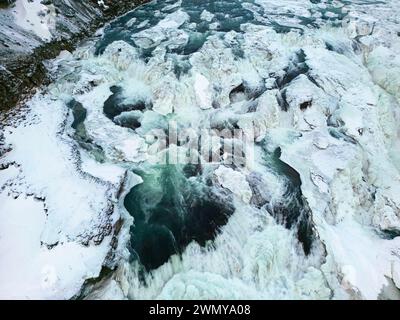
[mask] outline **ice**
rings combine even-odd
[[[113,227],[120,218],[124,218],[113,262],[118,268],[89,293],[88,298],[171,299],[368,299],[391,298],[387,285],[399,286],[400,176],[399,84],[400,48],[395,21],[399,8],[394,0],[367,6],[360,3],[293,1],[258,0],[252,4],[239,2],[244,10],[250,10],[255,17],[228,31],[222,29],[225,22],[209,8],[197,10],[203,23],[190,23],[193,16],[186,12],[188,3],[159,4],[160,20],[149,19],[135,30],[136,19],[128,22],[131,34],[107,45],[103,54],[95,55],[91,43],[55,61],[58,77],[45,94],[35,97],[30,103],[28,120],[15,128],[7,127],[5,139],[14,148],[5,157],[8,167],[0,172],[2,215],[9,210],[17,214],[8,217],[7,236],[0,239],[0,249],[11,256],[0,268],[10,268],[20,259],[34,262],[32,270],[18,269],[14,272],[26,274],[27,289],[16,287],[15,296],[69,298],[78,293],[85,279],[97,276],[109,253]],[[235,211],[216,232],[215,237],[203,246],[193,241],[158,268],[141,274],[138,260],[128,258],[129,227],[135,222],[122,205],[129,188],[143,181],[129,169],[148,171],[152,161],[166,154],[149,154],[158,139],[147,134],[154,129],[166,132],[171,118],[179,129],[201,130],[211,128],[255,129],[254,157],[244,166],[218,164],[202,167],[203,172],[193,174],[192,181],[199,175],[217,191],[229,196]],[[28,208],[35,217],[34,229],[16,253],[6,251],[13,239],[12,223],[25,228],[30,218],[21,208]],[[66,105],[73,97],[87,112],[80,131],[69,127],[73,118]],[[120,87],[120,102],[128,108],[113,118],[105,115],[104,104],[116,91]],[[201,42],[193,45],[192,32],[206,21],[213,22]],[[309,253],[303,248],[300,228],[305,220],[311,226]],[[303,216],[290,226],[278,216],[299,211]],[[171,141],[169,149],[183,155],[191,148],[186,144],[177,145]],[[43,271],[46,289],[30,281]],[[121,126],[133,116],[140,124],[137,129]],[[222,145],[218,141],[210,147],[217,153]],[[68,269],[60,266],[69,255]],[[103,214],[114,203],[110,216]],[[133,110],[140,101],[140,110]],[[78,260],[84,253],[86,261]]]
[[[196,74],[195,79],[194,88],[199,105],[201,109],[207,109],[212,108],[212,101],[210,84],[207,78],[200,74]]]
[[[132,37],[136,45],[143,48],[151,48],[155,47],[160,44],[164,41],[169,38],[170,45],[176,43],[179,45],[185,44],[187,41],[187,34],[178,30],[180,26],[189,20],[189,16],[185,11],[178,10],[168,15],[155,26],[134,34]],[[144,27],[142,24],[140,27]]]
[[[207,22],[211,22],[214,17],[214,16],[215,15],[210,12],[206,10],[203,10],[200,16],[201,19],[207,21]]]
[[[222,186],[228,189],[238,196],[240,199],[246,203],[250,202],[252,196],[252,192],[248,183],[245,178],[245,176],[238,172],[224,166],[220,166],[215,172],[218,179]]]
[[[379,46],[372,51],[368,56],[367,61],[367,65],[375,82],[385,89],[387,91],[398,99],[400,99],[399,93],[400,79],[399,75],[400,67],[400,60],[399,56],[388,48],[381,46]]]
[[[216,249],[202,250],[196,243],[187,247],[181,259],[176,256],[171,257],[170,263],[165,264],[148,276],[152,280],[147,287],[137,281],[134,266],[123,265],[124,273],[128,276],[129,290],[128,297],[135,299],[148,299],[152,298],[167,299],[281,299],[289,298],[296,299],[327,299],[331,292],[326,286],[321,272],[313,268],[311,259],[307,260],[299,254],[293,244],[293,235],[283,227],[275,224],[272,220],[258,216],[256,212],[244,206],[236,211],[215,242]],[[314,290],[309,290],[310,285]]]

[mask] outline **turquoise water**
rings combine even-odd
[[[126,208],[134,218],[135,222],[131,230],[131,248],[134,258],[138,258],[146,270],[155,269],[167,261],[171,255],[180,253],[190,242],[195,241],[202,246],[206,246],[217,235],[219,227],[223,226],[234,211],[229,194],[217,190],[203,181],[199,167],[192,165],[160,165],[151,167],[141,171],[136,171],[143,179],[143,183],[134,187],[126,197],[124,203]]]
[[[138,8],[113,22],[106,28],[103,37],[96,43],[96,54],[101,55],[109,44],[115,41],[122,40],[137,48],[141,59],[146,63],[160,44],[166,49],[165,60],[173,60],[175,76],[178,80],[192,69],[189,58],[196,52],[200,50],[211,35],[222,36],[231,31],[235,31],[240,40],[243,25],[247,23],[268,25],[278,33],[297,32],[301,34],[307,29],[317,29],[323,25],[340,26],[348,13],[334,4],[338,2],[325,1],[326,6],[322,8],[316,5],[321,2],[317,0],[310,1],[306,16],[301,15],[292,10],[283,13],[267,10],[255,1],[223,0],[216,1],[206,0],[182,0],[181,4],[177,1],[153,1]],[[135,167],[134,172],[143,178],[143,183],[133,187],[125,199],[124,205],[135,221],[131,229],[130,251],[133,260],[139,261],[144,271],[150,271],[161,266],[173,255],[182,253],[187,245],[193,241],[204,247],[212,246],[213,241],[235,210],[231,195],[220,186],[216,186],[205,166],[197,165],[153,165],[143,164]],[[301,191],[300,175],[291,167],[280,160],[280,148],[271,154],[264,148],[263,164],[283,180],[286,187],[282,202],[271,204],[266,201],[261,207],[287,228],[297,230],[297,237],[306,255],[310,253],[315,238],[310,217],[310,211]],[[125,103],[121,87],[111,87],[112,94],[104,104],[104,114],[117,124],[140,132],[140,116],[147,110],[152,110],[151,102],[139,100],[133,103]],[[299,50],[292,58],[289,64],[283,71],[283,75],[276,75],[275,87],[281,91],[277,98],[282,110],[287,112],[288,106],[285,95],[285,86],[300,75],[306,75],[312,83],[318,85],[310,75],[304,51]],[[151,34],[146,36],[146,46],[134,40],[140,32],[153,28],[170,14],[181,10],[190,17],[178,27],[188,35],[188,41],[177,42],[178,33],[164,34],[162,40],[156,41]],[[241,59],[245,56],[239,41],[225,44],[232,49],[236,59]],[[236,94],[247,93],[243,84],[231,92],[232,97]],[[214,16],[209,19],[202,19],[201,14],[205,9]],[[341,48],[327,43],[327,50],[340,52]],[[119,119],[119,115],[126,111],[131,112],[129,118]],[[255,102],[257,95],[245,95],[247,100]],[[76,127],[82,115],[79,115],[74,123]],[[369,5],[378,2],[364,2]]]
[[[169,14],[178,10],[182,10],[190,16],[190,21],[186,23],[181,27],[189,33],[189,41],[186,45],[175,52],[179,54],[186,55],[194,52],[200,49],[210,34],[217,32],[225,33],[231,31],[241,32],[241,25],[247,23],[269,25],[278,32],[286,33],[292,30],[297,30],[301,32],[306,28],[319,28],[320,24],[316,22],[316,15],[320,13],[325,24],[340,25],[341,21],[346,17],[347,13],[340,8],[335,7],[333,1],[328,1],[326,8],[321,8],[317,7],[309,10],[309,15],[305,16],[299,15],[294,12],[282,14],[276,14],[273,12],[265,12],[264,8],[258,4],[253,0],[242,1],[238,0],[221,0],[217,1],[207,0],[182,0],[181,6],[177,1],[153,1],[144,5],[111,23],[106,29],[104,37],[97,43],[96,52],[100,55],[107,46],[114,41],[123,40],[136,47],[136,45],[132,38],[132,34],[153,27]],[[214,14],[214,18],[211,22],[202,20],[200,17],[204,9]],[[285,17],[298,20],[292,24],[283,24],[273,17],[280,18]],[[143,59],[147,57],[153,52],[154,48],[142,50]],[[219,23],[215,28],[211,28],[212,23],[217,21]],[[251,5],[253,10],[246,9],[246,5]],[[365,1],[365,3],[370,4],[379,3],[374,1],[372,2]],[[197,25],[193,28],[189,28],[192,23]],[[330,17],[329,13],[336,14]],[[254,17],[256,11],[258,18]],[[267,20],[259,20],[264,17]],[[130,24],[127,23],[130,21],[135,21]],[[314,1],[314,3],[319,3],[319,1]],[[341,2],[345,4],[346,0]]]

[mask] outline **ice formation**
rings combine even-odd
[[[0,262],[5,277],[0,283],[0,296],[52,298],[70,298],[79,294],[85,280],[97,277],[103,265],[116,269],[110,275],[84,290],[86,298],[173,299],[399,299],[400,279],[400,164],[399,28],[396,15],[400,12],[398,1],[280,1],[204,1],[200,4],[182,0],[149,3],[116,20],[105,29],[101,41],[94,40],[52,62],[54,83],[28,102],[19,122],[4,127],[4,152],[0,174],[1,198],[0,252],[8,257]],[[184,156],[191,148],[190,142],[169,143],[165,152],[157,153],[152,148],[160,145],[153,130],[166,131],[171,120],[180,128],[199,132],[203,129],[256,129],[253,160],[240,165],[201,162],[193,165],[160,166],[155,163],[171,149]],[[221,144],[210,143],[210,153],[219,155]]]

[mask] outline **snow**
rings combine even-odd
[[[214,171],[218,183],[234,195],[236,210],[213,244],[213,250],[204,250],[194,243],[188,246],[180,259],[175,256],[148,276],[146,288],[137,280],[137,265],[122,262],[116,279],[127,298],[138,299],[170,298],[181,299],[206,298],[232,299],[240,297],[248,298],[305,299],[352,298],[377,299],[387,284],[386,277],[397,282],[397,259],[393,252],[398,246],[398,239],[384,239],[377,235],[383,230],[398,227],[396,191],[399,186],[395,157],[388,152],[396,143],[397,129],[390,114],[396,114],[397,103],[387,95],[397,94],[387,86],[391,81],[384,78],[390,73],[377,67],[382,56],[395,57],[386,50],[365,51],[368,70],[364,64],[363,56],[354,53],[348,31],[326,27],[319,30],[307,30],[303,37],[297,33],[279,34],[265,26],[242,24],[243,36],[242,41],[233,30],[223,36],[211,34],[200,50],[190,56],[191,70],[177,79],[170,68],[175,62],[165,52],[173,34],[179,30],[178,46],[184,42],[186,29],[183,23],[188,19],[181,9],[150,28],[131,36],[139,47],[148,48],[147,43],[158,47],[144,67],[133,54],[123,63],[122,72],[115,73],[120,60],[113,60],[116,66],[108,65],[103,78],[120,83],[125,88],[133,81],[152,93],[146,95],[153,101],[153,111],[162,115],[174,114],[181,126],[192,127],[225,125],[228,120],[245,129],[257,122],[259,141],[267,140],[270,148],[281,147],[283,161],[299,172],[302,181],[301,190],[312,212],[312,219],[318,235],[312,254],[308,258],[302,253],[293,230],[287,230],[251,205],[253,193],[248,182],[251,173],[261,177],[262,194],[273,204],[283,201],[284,181],[264,167],[262,150],[256,150],[255,162],[243,170],[221,166]],[[310,71],[293,79],[284,89],[289,111],[283,113],[276,99],[277,90],[272,86],[257,98],[257,111],[246,114],[246,96],[231,103],[230,92],[243,83],[254,90],[274,81],[270,74],[280,75],[301,47],[304,52]],[[115,144],[115,138],[111,139],[97,130],[101,116],[98,112],[106,96],[101,97],[99,92],[107,92],[99,86],[81,100],[88,109],[97,114],[91,127],[89,112],[88,129],[104,148]],[[270,1],[258,1],[269,10],[287,10],[291,7],[299,15],[308,16],[299,2],[292,1],[278,8]],[[118,138],[120,150],[135,149],[134,135],[125,133]],[[226,43],[240,43],[245,56],[238,60]],[[356,23],[356,34],[365,35],[369,28]],[[324,40],[341,49],[343,53],[327,50]],[[334,138],[330,130],[340,130],[345,138]],[[106,56],[118,47],[114,42],[106,51]],[[133,50],[127,45],[123,45],[122,55]],[[339,129],[329,125],[329,121],[340,123]],[[90,58],[90,66],[101,58]],[[127,158],[126,151],[124,159],[133,160],[135,152]],[[374,46],[377,39],[363,44]],[[306,109],[299,108],[303,103],[310,103]],[[388,92],[376,87],[379,82]],[[326,252],[319,247],[317,243],[325,245]],[[216,110],[209,107],[214,104],[220,107]],[[112,132],[122,131],[114,126]],[[373,192],[377,200],[370,200]],[[139,96],[136,92],[126,95]]]
[[[60,132],[67,107],[60,101],[50,103],[38,95],[29,104],[30,110],[25,120],[15,127],[8,127],[5,131],[5,140],[14,147],[3,160],[18,164],[18,168],[11,166],[0,172],[1,180],[4,187],[1,192],[0,211],[2,223],[0,227],[0,253],[4,258],[0,263],[0,297],[11,299],[68,299],[78,294],[85,279],[97,277],[110,249],[111,234],[104,233],[102,227],[118,219],[118,214],[113,212],[109,218],[103,213],[108,204],[107,199],[112,198],[118,187],[122,178],[122,170],[92,163],[85,161],[83,168],[90,167],[92,171],[109,180],[113,185],[90,179],[78,170],[72,141]],[[103,238],[96,246],[90,239]]]
[[[51,19],[48,15],[47,11],[48,9],[45,5],[41,4],[41,0],[17,0],[13,11],[15,18],[15,23],[24,29],[31,31],[42,39],[47,41],[51,40],[52,36],[50,31]]]
[[[321,230],[321,235],[326,238],[326,243],[333,255],[336,263],[343,274],[343,281],[349,288],[360,292],[365,299],[374,300],[378,297],[383,287],[388,284],[387,278],[392,278],[392,263],[398,264],[398,256],[400,245],[400,238],[392,240],[383,240],[372,234],[350,219],[347,219],[335,226],[328,226]]]
[[[2,222],[0,226],[0,251],[2,258],[0,265],[0,299],[67,299],[78,293],[85,279],[95,277],[99,274],[107,247],[106,242],[97,247],[85,247],[73,241],[69,241],[50,249],[41,245],[43,231],[46,224],[46,213],[44,209],[44,203],[33,198],[21,196],[15,199],[3,193],[0,197],[0,218]]]
[[[104,3],[104,0],[100,0],[96,2],[98,2],[98,5],[102,6],[104,9],[108,9],[110,7],[108,6]]]
[[[271,0],[258,0],[253,4],[242,4],[253,13],[258,24],[242,23],[239,31],[221,32],[212,29],[220,23],[212,13],[200,10],[202,19],[213,22],[203,45],[196,52],[183,56],[170,49],[184,49],[197,25],[190,24],[190,17],[178,3],[168,8],[160,3],[160,21],[154,23],[145,19],[137,29],[153,24],[145,30],[134,32],[134,17],[126,24],[133,29],[126,40],[110,43],[102,55],[95,56],[89,44],[57,60],[59,77],[48,89],[48,94],[36,96],[30,103],[29,117],[15,128],[7,127],[5,137],[14,149],[5,156],[5,163],[17,163],[0,172],[0,216],[5,222],[0,228],[0,253],[8,257],[0,262],[0,271],[14,268],[13,278],[1,272],[0,296],[34,298],[69,298],[78,293],[85,279],[97,276],[110,248],[111,234],[103,231],[121,217],[127,220],[119,237],[117,269],[89,298],[172,299],[349,299],[369,299],[388,298],[384,289],[391,281],[399,287],[399,258],[400,238],[388,235],[388,231],[400,231],[400,152],[399,61],[400,45],[395,30],[395,17],[400,8],[392,1],[369,8],[353,2],[340,10],[349,13],[339,26],[331,26],[323,18],[330,17],[333,22],[340,17],[328,10],[341,8],[340,2],[313,4],[309,1],[286,0],[284,5]],[[156,157],[148,152],[156,137],[147,135],[152,129],[167,130],[171,117],[183,129],[194,129],[237,127],[246,130],[256,125],[256,141],[253,162],[243,167],[218,165],[207,167],[214,188],[232,195],[235,211],[210,245],[202,247],[194,241],[187,246],[181,256],[174,255],[164,265],[144,275],[146,286],[139,279],[137,262],[130,263],[126,245],[132,220],[122,206],[129,187],[141,182],[140,178],[125,171],[130,168],[145,168]],[[298,239],[296,227],[288,229],[273,218],[268,210],[287,204],[287,180],[267,158],[278,146],[282,153],[280,159],[300,175],[301,195],[315,231],[315,237],[310,254],[306,256]],[[111,86],[121,86],[126,103],[145,101],[152,105],[151,110],[143,110],[140,116],[142,126],[135,130],[119,126],[104,115],[103,104],[111,95]],[[73,97],[88,111],[84,124],[91,144],[104,152],[102,164],[73,140],[73,129],[61,125],[66,118],[70,124],[71,116],[64,104]],[[271,22],[304,29],[281,33],[271,28]],[[297,72],[305,63],[308,67],[277,89],[277,79],[288,79],[288,71]],[[300,18],[314,18],[320,28],[304,27]],[[177,76],[174,69],[182,61],[190,64],[190,69]],[[170,150],[184,154],[191,147],[171,145]],[[110,218],[103,213],[111,201],[115,206]],[[144,63],[140,53],[144,48],[153,50]],[[246,89],[235,97],[230,93],[241,85]],[[277,96],[284,97],[287,111],[283,111]],[[117,194],[123,178],[125,183],[122,193]],[[237,47],[242,51],[240,57],[233,49]],[[220,148],[219,141],[211,147]],[[303,54],[305,61],[298,61]]]
[[[97,177],[104,181],[107,181],[115,185],[119,184],[122,180],[125,174],[125,170],[119,166],[107,163],[99,163],[94,159],[89,156],[85,153],[81,152],[81,157],[82,163],[81,167],[83,171],[95,177]]]

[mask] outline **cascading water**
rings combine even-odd
[[[397,240],[380,236],[398,230],[394,217],[398,204],[396,196],[399,161],[389,150],[396,147],[397,96],[393,88],[375,68],[377,61],[367,55],[374,49],[371,43],[387,45],[388,41],[370,37],[374,30],[388,30],[378,25],[352,25],[353,18],[374,3],[378,8],[385,5],[373,1],[287,0],[278,2],[270,0],[167,0],[157,0],[144,5],[110,23],[99,36],[77,49],[73,54],[60,57],[55,63],[55,81],[43,95],[46,102],[39,106],[64,110],[67,126],[64,130],[79,151],[79,170],[115,184],[115,171],[123,170],[125,185],[110,200],[125,220],[119,220],[108,257],[116,268],[94,288],[90,287],[89,297],[111,297],[135,299],[244,299],[313,299],[377,297],[389,276],[395,282],[393,252]],[[376,158],[377,154],[387,173],[381,180]],[[378,254],[382,262],[370,267]],[[379,209],[384,206],[386,211],[382,219]],[[349,233],[359,240],[349,242]],[[367,286],[365,277],[373,280]]]
[[[113,93],[104,103],[103,114],[117,125],[133,130],[135,134],[146,140],[152,129],[161,129],[168,134],[168,121],[176,121],[179,130],[195,128],[199,136],[201,129],[233,130],[242,128],[239,123],[258,111],[260,99],[267,90],[262,76],[255,70],[245,69],[251,56],[245,40],[246,35],[251,36],[244,29],[263,24],[261,19],[256,19],[255,14],[262,15],[263,7],[251,1],[181,1],[177,2],[152,2],[115,21],[106,29],[102,38],[96,45],[96,55],[100,58],[107,55],[121,64],[128,54],[127,63],[139,64],[143,70],[135,70],[134,78],[139,77],[138,81],[120,80],[108,89]],[[142,183],[133,187],[124,200],[125,207],[134,219],[130,234],[131,270],[130,280],[134,283],[128,295],[132,298],[138,298],[157,293],[162,287],[154,288],[153,294],[149,288],[162,285],[156,278],[162,278],[168,265],[174,266],[169,277],[186,272],[187,259],[197,260],[202,255],[211,256],[222,250],[217,243],[219,239],[235,237],[234,233],[243,232],[228,224],[241,211],[254,211],[248,218],[250,224],[259,225],[247,229],[245,238],[236,240],[238,245],[248,237],[266,233],[271,224],[279,230],[279,224],[288,229],[280,231],[300,246],[282,249],[310,261],[305,264],[319,266],[323,259],[323,251],[314,233],[309,211],[300,190],[301,181],[298,173],[280,160],[277,154],[267,161],[268,151],[256,145],[264,156],[256,160],[258,164],[245,167],[233,163],[224,167],[224,146],[209,146],[211,152],[219,152],[218,163],[210,164],[200,156],[195,163],[154,165],[149,165],[146,160],[135,165],[133,171],[143,179]],[[276,79],[276,86],[282,88],[303,72],[303,68],[289,66],[280,80]],[[236,272],[232,268],[240,268],[240,254],[231,249],[227,252],[236,263],[227,258],[225,267],[220,266],[226,275],[234,276]],[[175,142],[167,141],[164,151],[191,152],[191,143],[179,140]],[[245,184],[235,193],[228,185],[229,174],[238,174]],[[262,180],[251,187],[261,189],[256,200],[249,184],[251,174]],[[196,267],[204,272],[212,272],[204,261]],[[280,190],[271,195],[270,184],[279,186]],[[279,33],[283,25],[278,28],[272,23],[266,23]],[[280,248],[271,248],[271,255],[279,254]],[[198,253],[191,253],[187,246],[197,248]],[[158,87],[152,95],[146,87]],[[258,206],[252,205],[250,200],[263,202]],[[247,196],[239,193],[248,186]],[[311,253],[315,256],[311,260],[305,257]],[[323,294],[331,290],[326,288]],[[275,222],[268,217],[275,217]]]

